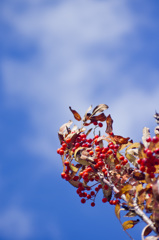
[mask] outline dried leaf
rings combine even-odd
[[[145,174],[142,172],[138,171],[134,171],[133,173],[133,177],[135,180],[142,181],[140,180],[145,180]]]
[[[97,121],[101,121],[102,122],[106,121],[106,117],[104,113],[99,114],[101,115],[95,116],[91,116],[90,118],[91,122]]]
[[[118,219],[120,219],[120,205],[118,204],[116,204],[115,209],[115,213]]]
[[[69,121],[61,126],[59,130],[59,134],[63,134],[66,130],[66,129],[70,127],[70,125],[73,123],[70,119]]]
[[[142,238],[144,238],[144,237],[149,235],[152,231],[151,227],[148,225],[143,229],[142,234]]]
[[[121,193],[124,194],[132,189],[132,185],[128,184],[126,185],[121,189]]]
[[[87,166],[93,163],[95,163],[92,157],[90,157],[88,152],[86,151],[84,147],[80,147],[76,149],[74,153],[74,155],[75,161],[76,161],[81,164],[85,166]]]
[[[130,211],[123,217],[133,217],[137,216],[135,212],[131,211]]]
[[[146,237],[145,240],[158,240],[159,236],[148,236],[150,237]]]
[[[123,136],[115,135],[111,135],[113,136],[109,135],[109,138],[117,144],[127,144],[130,138],[129,137],[127,138],[121,137]]]
[[[70,107],[69,108],[72,113],[73,113],[74,117],[77,121],[80,121],[81,119],[81,117],[78,112],[74,110]]]
[[[139,193],[143,188],[142,184],[138,184],[136,187],[136,193]]]
[[[62,125],[59,130],[58,135],[60,142],[61,144],[64,139],[64,134],[66,131],[68,135],[68,130],[67,130],[73,122],[70,120],[70,121]]]
[[[140,220],[128,220],[130,221],[125,221],[122,225],[124,230],[126,230],[134,227],[139,221]]]
[[[144,203],[146,194],[145,189],[141,189],[143,190],[140,190],[138,194],[138,199],[137,197],[138,201],[139,206],[140,205]]]
[[[100,104],[98,105],[94,108],[91,116],[93,116],[99,113],[104,111],[104,110],[108,109],[108,106],[105,104]]]
[[[139,152],[138,156],[140,157],[138,158],[147,158],[147,156],[145,152],[144,151],[145,148],[143,144],[141,143],[140,142]]]
[[[142,140],[145,147],[148,148],[148,147],[150,143],[149,144],[146,140],[149,136],[150,138],[150,129],[146,127],[143,128],[143,133]]]
[[[113,126],[112,128],[113,122],[113,118],[112,120],[110,113],[106,118],[107,128],[106,129],[106,133],[109,133],[113,131]]]
[[[69,179],[69,183],[73,186],[77,188],[78,188],[80,181],[75,181],[71,179],[70,181]]]
[[[79,168],[76,167],[71,164],[69,164],[70,169],[74,172],[76,172],[74,173],[78,172]]]
[[[136,159],[132,154],[126,153],[125,155],[128,160],[133,164],[135,164]]]
[[[107,190],[103,189],[103,193],[104,197],[106,197],[108,201],[110,201],[112,197],[112,190],[109,186]]]
[[[159,124],[159,113],[156,112],[154,116],[154,117],[156,120],[157,124]]]
[[[87,110],[84,116],[83,121],[84,122],[88,120],[91,115],[92,114],[88,113],[92,108],[92,104]]]
[[[155,184],[153,184],[152,188],[153,194],[155,199],[159,202],[159,177]]]

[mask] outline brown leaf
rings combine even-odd
[[[134,212],[132,211],[131,211],[130,211],[123,217],[134,217],[138,215]]]
[[[109,138],[117,144],[127,144],[130,138],[129,137],[127,138],[121,137],[123,136],[115,135],[111,135],[113,136],[109,135]]]
[[[73,123],[70,119],[69,121],[61,126],[59,130],[59,133],[62,134],[66,131],[66,129],[70,127],[70,125]]]
[[[91,116],[93,116],[99,113],[104,111],[104,110],[108,109],[108,106],[105,104],[100,104],[98,105],[94,108]]]
[[[98,121],[104,122],[106,119],[106,117],[104,113],[99,114],[101,115],[95,116],[91,116],[90,118],[91,122]]]
[[[153,184],[152,188],[153,194],[155,199],[159,202],[159,177],[155,184]]]
[[[146,194],[145,189],[141,189],[143,190],[140,190],[138,194],[138,199],[137,197],[138,201],[139,206],[140,205],[144,203]]]
[[[89,121],[89,119],[91,115],[92,114],[88,113],[92,108],[92,104],[87,110],[84,116],[83,121],[84,122],[86,122],[88,119]]]
[[[122,225],[124,230],[126,230],[134,227],[139,221],[140,220],[128,220],[130,221],[125,221]]]
[[[118,204],[116,204],[115,209],[115,213],[118,219],[120,219],[120,205]]]
[[[104,197],[106,197],[108,201],[110,201],[112,197],[112,190],[109,186],[107,190],[103,189],[103,193]]]
[[[133,173],[133,177],[134,179],[139,181],[144,180],[145,180],[145,174],[139,171],[134,171]]]
[[[70,181],[69,179],[69,183],[75,187],[78,188],[80,181],[75,181],[71,179]]]
[[[152,232],[152,228],[148,225],[143,229],[142,234],[142,236],[147,236]]]
[[[144,149],[145,149],[144,145],[141,143],[140,142],[139,153],[138,154],[139,158],[147,158],[147,156],[145,152],[144,154]]]
[[[112,119],[110,114],[109,114],[106,119],[107,126],[106,131],[106,133],[109,133],[113,131],[113,126],[112,128],[113,123],[113,119]]]
[[[78,112],[74,110],[70,107],[69,108],[72,113],[73,113],[74,117],[77,121],[80,121],[81,119],[81,117]]]

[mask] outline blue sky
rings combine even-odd
[[[139,1],[113,0],[61,0],[57,1],[51,0],[0,0],[0,27],[1,31],[0,46],[0,127],[1,139],[0,186],[0,239],[5,240],[44,240],[103,239],[129,239],[122,229],[114,214],[114,207],[102,203],[99,196],[95,208],[91,208],[89,204],[83,205],[75,192],[76,190],[61,179],[62,164],[56,150],[59,146],[57,134],[59,127],[73,117],[68,107],[71,106],[83,115],[85,111],[92,103],[94,107],[102,102],[110,106],[108,111],[114,120],[114,132],[125,137],[130,137],[137,141],[141,140],[143,126],[149,127],[152,133],[155,126],[153,115],[159,108],[159,4],[157,0],[150,1],[144,0]],[[135,229],[129,231],[136,240],[140,239],[140,232],[143,226],[141,222]]]

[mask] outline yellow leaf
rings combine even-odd
[[[120,219],[120,205],[118,204],[116,204],[115,209],[115,213],[118,219]]]
[[[121,189],[121,193],[123,194],[127,192],[132,189],[132,185],[128,184],[126,185]]]
[[[130,221],[125,221],[122,225],[124,230],[126,230],[134,227],[139,221],[140,220],[128,220]]]

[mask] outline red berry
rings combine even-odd
[[[90,192],[91,196],[94,196],[96,194],[94,193],[96,192],[92,191]]]
[[[152,139],[153,143],[157,143],[159,140],[159,138],[156,136],[155,135]]]
[[[94,139],[99,138],[99,135],[95,135],[94,138]]]
[[[61,176],[64,180],[65,176],[65,173],[63,172],[62,171]]]
[[[87,194],[87,199],[91,199],[91,195],[89,194]]]
[[[117,164],[115,168],[118,170],[122,169],[121,168],[121,165],[118,164],[118,166]]]
[[[65,143],[70,143],[71,141],[71,139],[69,138],[65,140],[67,142]]]
[[[80,147],[80,143],[78,142],[76,143],[75,144],[76,149],[77,148]]]
[[[69,161],[64,161],[64,165],[66,166],[69,166]]]
[[[143,166],[141,166],[140,169],[140,171],[144,172],[145,171],[145,167]]]
[[[103,125],[100,121],[98,124],[99,127],[103,127]]]
[[[81,200],[81,204],[82,202],[84,204],[86,201],[83,197]]]
[[[83,137],[85,140],[86,137],[86,133],[85,135],[84,133],[80,135],[82,139]]]
[[[95,153],[93,151],[89,151],[89,155],[91,156]]]
[[[102,201],[104,203],[108,202],[107,201],[107,198],[103,198]]]
[[[94,207],[95,205],[94,201],[93,203],[92,201],[91,206]]]
[[[146,140],[146,142],[151,142],[151,137],[148,137]]]
[[[62,147],[65,149],[67,146],[68,145],[64,142],[63,144],[62,142]]]
[[[60,155],[63,155],[64,154],[64,150],[60,149],[59,152]]]
[[[120,156],[119,158],[121,161],[124,160],[124,156]]]

